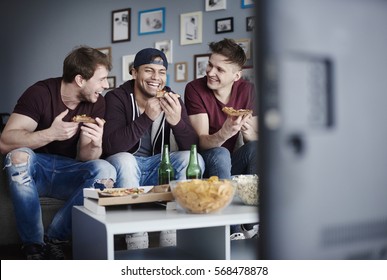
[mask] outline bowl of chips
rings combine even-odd
[[[219,212],[228,206],[232,200],[235,192],[235,186],[233,180],[220,180],[215,176],[208,179],[177,180],[170,182],[171,191],[177,203],[185,210],[189,213],[193,213],[197,214]]]
[[[258,184],[259,180],[258,175],[255,174],[251,175],[238,175],[232,176],[232,182],[233,180],[236,184],[236,192],[237,196],[241,199],[244,204],[249,205],[254,205],[254,206],[258,205],[259,194],[258,191]]]

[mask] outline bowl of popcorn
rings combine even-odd
[[[244,204],[249,205],[254,205],[254,206],[258,205],[259,197],[258,186],[259,180],[258,175],[255,174],[251,175],[238,175],[232,176],[232,182],[233,180],[236,184],[236,195],[241,199]]]
[[[198,214],[220,212],[229,205],[233,198],[235,191],[235,186],[233,180],[221,180],[214,176],[207,179],[177,180],[170,182],[171,191],[176,201],[186,212]]]

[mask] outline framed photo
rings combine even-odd
[[[205,11],[225,10],[226,8],[226,0],[205,0]]]
[[[114,76],[108,76],[107,78],[109,85],[109,89],[114,89],[116,86],[116,77]]]
[[[172,57],[172,51],[173,41],[171,40],[163,40],[165,41],[161,41],[155,42],[155,48],[161,50],[165,54],[169,64],[173,62]]]
[[[108,56],[110,61],[112,61],[111,47],[104,47],[102,48],[95,48],[98,50]]]
[[[133,63],[135,58],[135,54],[130,54],[132,55],[127,55],[122,57],[122,79],[124,82],[129,80],[132,79],[132,75],[131,75],[130,71],[133,66]]]
[[[251,39],[236,39],[235,41],[238,45],[242,47],[242,48],[245,52],[247,60],[251,58]]]
[[[254,29],[255,21],[255,17],[253,16],[249,17],[247,17],[246,20],[246,31],[253,31]]]
[[[244,66],[242,70],[242,79],[244,79],[252,83],[255,83],[255,79],[254,70],[252,66]]]
[[[215,21],[215,33],[217,34],[222,33],[233,32],[234,27],[233,24],[233,17],[227,17],[229,18],[225,18],[217,19]]]
[[[158,9],[153,9],[141,11],[139,11],[138,22],[138,34],[140,35],[149,34],[160,33],[165,32],[165,8],[156,8]]]
[[[202,14],[201,10],[196,12],[186,13],[180,15],[180,44],[182,45],[195,44],[202,43]]]
[[[129,8],[127,9],[117,10],[112,12],[112,41],[113,43],[126,41],[130,41],[130,23],[131,9]]]
[[[254,7],[254,4],[255,0],[241,0],[241,7],[244,8],[250,8]]]
[[[206,69],[208,64],[208,60],[209,60],[211,54],[197,54],[199,55],[194,55],[194,79],[200,78],[206,75]]]
[[[182,82],[187,81],[188,77],[188,63],[186,62],[179,62],[175,63],[175,82]]]

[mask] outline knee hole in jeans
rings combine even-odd
[[[10,158],[11,164],[15,166],[20,165],[26,164],[27,163],[29,158],[29,154],[27,152],[21,151],[15,151],[10,154]]]

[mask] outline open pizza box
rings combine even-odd
[[[85,208],[97,214],[106,214],[106,206],[124,205],[157,202],[171,202],[175,200],[168,185],[159,185],[157,186],[142,186],[134,188],[116,188],[100,190],[93,188],[87,188],[83,189],[84,203]],[[167,203],[167,209],[172,209],[174,204],[172,203]]]

